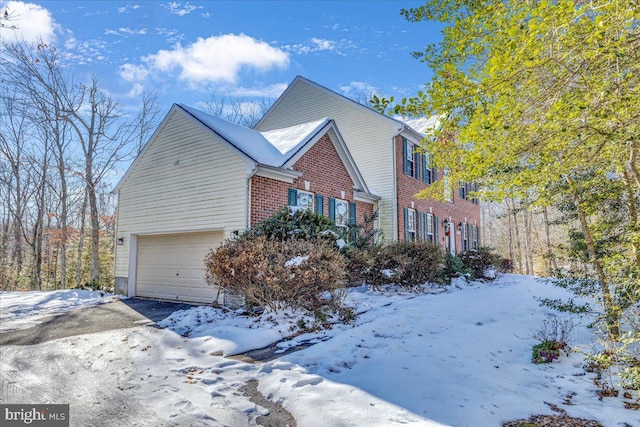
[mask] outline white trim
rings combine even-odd
[[[298,189],[296,189],[296,207],[300,208],[304,208],[304,207],[298,204],[298,198],[300,194],[307,194],[305,195],[311,196],[311,205],[309,208],[305,208],[311,212],[315,212],[315,200],[316,196],[317,195],[312,192]]]
[[[258,165],[252,175],[268,178],[288,183],[290,184],[294,182],[295,179],[300,177],[304,173],[300,172],[291,170],[286,170],[281,168],[277,168],[265,165]]]
[[[132,297],[136,296],[136,289],[137,267],[138,236],[139,235],[133,234],[129,234],[129,258],[128,281],[127,296]]]
[[[381,200],[380,196],[374,195],[367,193],[361,191],[357,189],[353,189],[353,198],[354,200],[370,204],[373,204],[378,201]]]

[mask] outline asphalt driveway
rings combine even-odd
[[[152,325],[178,310],[191,308],[192,305],[182,303],[155,301],[135,298],[131,298],[110,303],[67,311],[62,313],[44,318],[40,324],[30,328],[0,334],[0,345],[34,345],[56,339],[117,329],[130,328],[143,325]]]

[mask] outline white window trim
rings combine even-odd
[[[413,209],[409,208],[407,211],[407,216],[408,220],[407,229],[408,232],[415,233],[416,231],[416,211]]]
[[[431,213],[427,213],[427,222],[425,225],[425,233],[427,237],[427,239],[431,241],[435,241],[434,224],[434,215]]]
[[[311,211],[312,212],[314,212],[315,206],[315,194],[311,192],[297,189],[296,202],[296,206],[300,209],[307,209]],[[304,207],[300,205],[298,205],[298,199],[302,193],[310,196],[311,198],[311,206],[309,207]]]
[[[347,200],[341,199],[335,199],[334,204],[334,216],[336,225],[340,227],[347,227],[349,223],[349,213],[350,215],[349,208],[349,203]],[[343,203],[346,207],[345,218],[345,223],[343,224],[339,224],[338,221],[338,216],[337,212],[338,212],[337,208],[339,203]]]

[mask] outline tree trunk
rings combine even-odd
[[[532,249],[531,236],[531,229],[528,209],[525,209],[522,211],[523,215],[524,239],[524,249],[525,251],[524,256],[526,268],[526,274],[534,274],[533,263]]]
[[[626,190],[629,208],[629,221],[631,236],[630,243],[631,241],[632,250],[637,269],[640,271],[640,236],[637,235],[640,231],[640,227],[638,223],[638,218],[634,192],[632,187],[631,178],[626,170],[624,172],[625,191]]]
[[[515,201],[511,199],[513,207],[512,212],[514,227],[515,240],[516,246],[516,250],[518,265],[518,271],[521,275],[524,272],[523,267],[523,260],[521,247],[519,231],[517,217],[517,212],[515,208]],[[529,274],[527,270],[526,274]]]
[[[578,192],[574,185],[570,183],[572,190],[572,197],[575,204],[581,227],[584,237],[590,261],[595,270],[598,282],[601,289],[606,321],[607,333],[614,339],[618,338],[620,334],[619,325],[619,320],[620,316],[619,311],[614,304],[610,288],[602,265],[597,255],[590,228],[588,223],[586,214],[582,208],[580,202]]]
[[[548,217],[548,211],[546,205],[543,208],[543,215],[545,236],[546,250],[546,259],[548,263],[548,269],[547,273],[550,277],[553,273],[553,272],[558,270],[557,262],[556,261],[551,242],[550,231],[550,225]]]
[[[82,276],[82,267],[83,249],[84,243],[85,229],[87,202],[87,195],[85,191],[85,193],[82,206],[80,222],[79,237],[77,258],[76,267],[76,272],[75,283],[77,288],[81,288]]]

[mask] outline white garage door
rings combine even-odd
[[[217,292],[216,287],[208,286],[205,281],[204,259],[209,250],[218,247],[223,240],[223,232],[207,232],[149,236],[139,236],[138,241],[136,296],[173,300],[209,303],[213,302]]]

